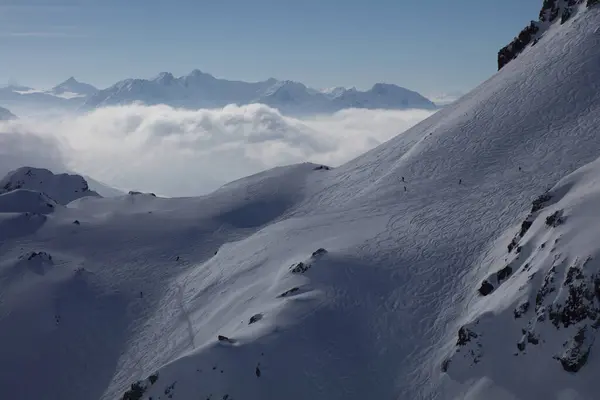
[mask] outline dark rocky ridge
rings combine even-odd
[[[600,3],[600,0],[544,0],[542,8],[540,11],[538,21],[533,21],[516,36],[511,43],[499,50],[498,55],[498,70],[502,69],[504,66],[514,59],[529,45],[535,45],[546,29],[560,17],[560,23],[563,24],[574,14],[576,6],[585,2],[587,7],[591,7]]]

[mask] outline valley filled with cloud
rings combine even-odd
[[[307,161],[337,166],[388,140],[434,113],[430,110],[386,110],[346,109],[333,114],[301,118],[284,116],[275,109],[259,104],[239,106],[233,105],[218,109],[184,110],[164,105],[150,106],[133,105],[100,108],[84,114],[72,114],[55,117],[24,118],[12,121],[0,122],[0,176],[23,165],[48,168],[56,172],[71,171],[90,176],[107,184],[125,190],[151,191],[164,196],[187,196],[207,193],[232,180],[276,166]]]

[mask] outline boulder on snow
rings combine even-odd
[[[232,343],[236,342],[234,340],[230,339],[230,338],[223,335],[218,335],[218,340],[221,342]]]
[[[489,281],[485,280],[481,283],[481,285],[479,289],[478,288],[479,293],[483,296],[486,296],[490,294],[494,289],[494,287]]]

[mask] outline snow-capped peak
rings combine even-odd
[[[176,79],[171,72],[161,72],[153,80],[159,83],[165,84],[169,84],[175,80]]]
[[[71,77],[66,80],[58,85],[54,87],[50,90],[50,93],[56,95],[61,95],[70,94],[80,96],[88,96],[98,91],[98,89],[93,86],[89,84],[77,81],[74,77]]]
[[[25,189],[43,193],[55,201],[60,204],[65,205],[79,198],[89,196],[100,196],[95,192],[90,190],[85,179],[79,175],[59,174],[55,174],[46,169],[27,167],[22,167],[7,174],[0,182],[0,194],[7,193],[16,190]]]

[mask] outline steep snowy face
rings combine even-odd
[[[538,21],[533,21],[524,29],[519,34],[511,43],[500,50],[498,54],[498,69],[500,69],[514,59],[529,45],[533,46],[552,24],[557,23],[563,24],[568,20],[583,7],[592,7],[600,2],[597,0],[544,0],[542,8],[540,12]]]
[[[89,196],[100,196],[95,192],[90,190],[85,179],[78,175],[59,174],[55,175],[50,170],[28,167],[22,167],[6,175],[0,182],[0,194],[6,193],[21,189],[42,193],[55,201],[59,204],[65,205],[79,198]]]
[[[0,121],[16,119],[17,117],[7,109],[5,108],[0,107]]]

